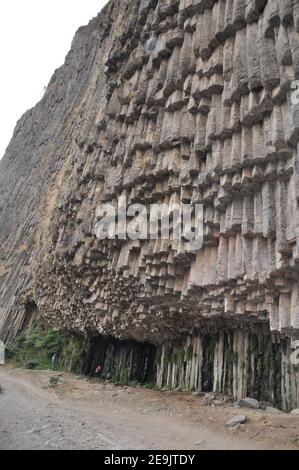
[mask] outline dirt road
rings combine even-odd
[[[229,418],[241,413],[230,405],[219,407],[207,407],[202,405],[202,399],[185,393],[165,392],[126,387],[117,387],[109,383],[93,381],[68,374],[63,374],[58,385],[54,387],[50,386],[51,371],[34,372],[4,367],[0,369],[0,385],[4,391],[0,395],[0,449],[104,449],[108,450],[123,449],[299,449],[299,418],[284,414],[270,415],[262,411],[247,411],[248,423],[234,430],[229,430],[226,425]]]

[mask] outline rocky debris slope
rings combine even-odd
[[[191,336],[196,343],[198,332],[218,332],[226,328],[233,331],[235,349],[240,350],[232,381],[236,384],[245,358],[258,357],[244,352],[251,342],[252,325],[265,323],[269,347],[282,341],[277,361],[283,378],[283,396],[291,386],[292,403],[298,402],[298,371],[290,369],[291,339],[299,332],[298,253],[298,163],[299,111],[292,87],[299,74],[299,8],[297,0],[135,0],[128,2],[112,0],[98,18],[78,32],[67,62],[54,76],[42,102],[21,121],[1,166],[1,237],[7,258],[4,264],[0,316],[2,336],[10,337],[22,323],[28,300],[54,324],[82,331],[161,344],[175,338]],[[128,203],[204,204],[204,246],[197,253],[175,240],[98,240],[95,235],[96,209],[101,202],[117,203],[119,196],[126,197]],[[213,363],[214,375],[223,367],[223,344],[231,345],[229,338],[215,351],[215,344],[208,363]],[[176,382],[179,376],[171,375],[169,356],[163,369],[168,378],[162,380]],[[33,233],[32,246],[22,246],[21,241],[29,241]],[[246,345],[241,348],[242,334]]]

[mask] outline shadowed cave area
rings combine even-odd
[[[122,383],[137,382],[142,384],[155,382],[156,378],[156,365],[155,361],[156,355],[156,347],[148,343],[140,343],[133,341],[121,341],[111,337],[106,337],[98,336],[90,339],[87,349],[87,356],[84,368],[84,374],[93,376],[98,366],[101,365],[102,370],[100,376],[105,379],[110,379]]]

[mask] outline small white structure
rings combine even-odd
[[[5,363],[5,346],[3,342],[1,340],[0,343],[0,365],[4,365]]]

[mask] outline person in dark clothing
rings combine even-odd
[[[53,354],[51,362],[52,366],[52,370],[55,371],[57,366],[57,355],[55,351],[54,354]]]

